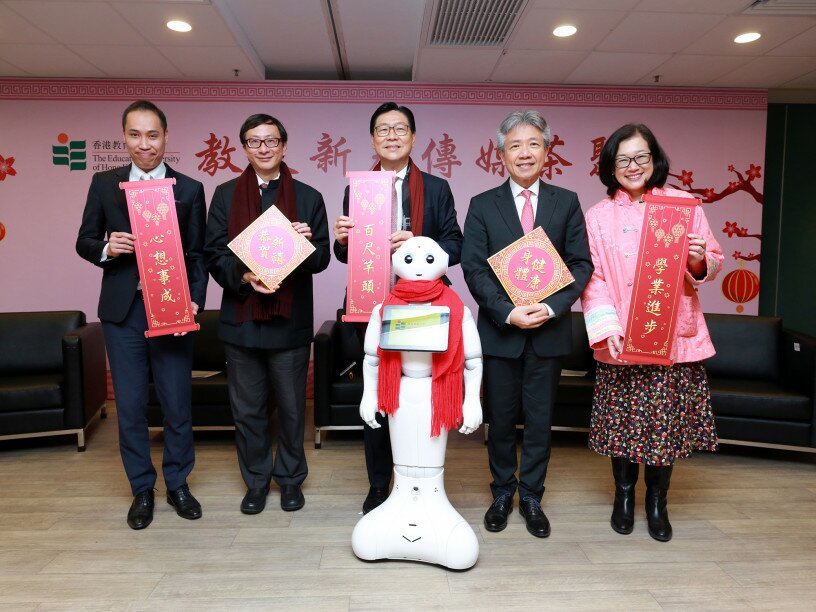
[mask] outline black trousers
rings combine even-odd
[[[163,410],[164,450],[162,465],[163,476],[167,489],[174,490],[184,485],[194,466],[194,446],[191,410],[191,375],[194,333],[181,337],[171,335],[146,338],[147,322],[143,301],[138,297],[133,303],[124,321],[119,323],[102,322],[115,396],[121,458],[134,495],[154,488],[158,476],[151,460],[147,413],[149,372],[152,370],[156,391]]]
[[[236,444],[240,470],[247,488],[264,488],[273,480],[279,485],[290,484],[301,484],[308,474],[304,445],[306,381],[310,351],[309,346],[280,350],[251,348],[225,343],[230,401],[236,429]],[[271,436],[269,429],[268,399],[271,386],[278,404],[277,412],[279,427],[276,453],[273,460]]]
[[[560,358],[539,358],[528,341],[521,356],[517,358],[504,358],[484,355],[484,403],[489,422],[488,450],[489,464],[492,477],[491,489],[494,498],[503,494],[514,495],[517,488],[521,499],[531,495],[540,500],[544,491],[544,485],[551,449],[551,426],[553,409],[561,367]],[[516,424],[521,423],[522,415],[524,424],[520,466],[517,460],[516,445]]]
[[[377,414],[376,419],[382,426],[378,429],[373,429],[368,426],[364,426],[364,440],[366,464],[370,486],[380,488],[388,488],[393,472],[393,460],[388,421],[388,417]]]

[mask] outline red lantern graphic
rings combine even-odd
[[[0,223],[0,241],[2,241],[5,237],[6,233],[6,229],[3,223],[1,221]]]
[[[722,281],[722,293],[728,300],[737,304],[736,309],[737,313],[741,313],[745,310],[742,304],[749,302],[757,297],[759,290],[759,277],[754,273],[743,268],[740,268],[725,275]]]

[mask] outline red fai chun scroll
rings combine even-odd
[[[645,211],[637,264],[637,275],[634,281],[623,351],[619,358],[628,362],[664,365],[671,365],[671,351],[674,339],[677,305],[682,294],[688,251],[688,233],[693,221],[695,207],[700,204],[698,199],[645,195]]]
[[[199,326],[194,320],[184,257],[184,251],[181,244],[173,190],[175,179],[162,179],[145,181],[123,182],[119,186],[125,191],[132,232],[135,236],[135,250],[148,324],[145,336],[151,337],[198,330]]]
[[[349,216],[355,224],[349,233],[347,267],[347,292],[345,321],[358,322],[367,322],[376,305],[382,303],[390,290],[391,266],[390,234],[394,232],[396,219],[393,213],[395,173],[386,171],[370,171],[366,172],[349,172],[350,185],[349,192]]]
[[[497,276],[514,305],[518,306],[536,304],[557,291],[573,282],[574,278],[544,231],[541,227],[537,227],[526,235],[489,257],[487,261]]]
[[[274,204],[257,218],[227,245],[255,275],[270,289],[278,285],[307,258],[314,252],[315,248],[310,241],[292,227],[292,223]]]

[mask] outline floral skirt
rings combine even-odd
[[[672,465],[677,458],[689,458],[694,450],[716,451],[718,446],[707,378],[702,362],[680,363],[670,366],[648,365],[616,366],[598,362],[597,367],[589,440],[589,447],[597,453],[612,457],[624,457],[633,462],[655,465]]]

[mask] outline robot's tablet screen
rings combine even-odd
[[[405,351],[441,352],[447,351],[448,346],[450,312],[448,306],[408,305],[385,306],[383,310],[380,348],[384,350]]]

